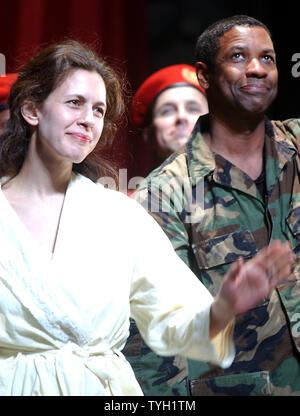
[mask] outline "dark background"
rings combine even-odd
[[[203,1],[199,0],[0,0],[0,52],[6,56],[6,72],[13,72],[39,49],[54,41],[69,37],[90,43],[118,70],[126,74],[133,93],[143,80],[154,71],[164,66],[183,62],[194,65],[194,47],[198,36],[208,25],[221,18],[237,14],[247,14],[259,19],[268,26],[272,33],[276,51],[279,70],[279,93],[268,114],[271,118],[282,119],[299,116],[299,93],[300,77],[292,76],[292,56],[296,53],[300,53],[300,21],[299,17],[300,1],[288,0],[277,2],[264,0],[247,2],[232,0],[228,1],[216,0]],[[128,168],[128,178],[138,175],[144,176],[151,165],[153,156],[150,149],[142,140],[139,133],[128,123],[127,127],[120,132],[112,151],[113,156],[120,168]]]

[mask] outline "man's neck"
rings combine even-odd
[[[204,138],[212,151],[219,154],[246,173],[254,180],[260,175],[263,167],[263,151],[265,135],[265,130],[264,119],[255,122],[250,120],[237,123],[229,123],[212,116],[210,118],[210,131],[208,134],[204,134]]]

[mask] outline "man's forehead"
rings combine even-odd
[[[269,45],[269,48],[273,48],[273,43],[268,32],[262,27],[258,26],[239,26],[237,25],[230,29],[222,35],[219,39],[219,43],[220,47],[227,46],[230,44],[237,44],[241,43],[246,44],[251,42],[254,40],[258,40],[259,42],[263,42]]]
[[[259,26],[234,26],[222,35],[219,39],[220,43],[226,41],[231,41],[233,42],[241,40],[249,40],[255,38],[264,38],[272,44],[273,44],[269,34],[263,27]]]

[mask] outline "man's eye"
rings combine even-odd
[[[175,110],[173,107],[165,107],[161,109],[157,112],[157,116],[159,117],[160,116],[167,116],[173,114]]]
[[[195,106],[191,106],[187,108],[187,111],[190,113],[200,113],[201,109],[199,107]]]
[[[266,55],[262,58],[266,61],[275,62],[275,60],[273,56],[269,55]]]
[[[234,53],[232,56],[233,59],[238,59],[242,58],[243,55],[240,53]]]

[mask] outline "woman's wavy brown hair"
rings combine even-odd
[[[117,180],[117,173],[111,162],[101,155],[101,150],[107,147],[114,140],[119,123],[123,118],[125,108],[123,96],[123,87],[124,83],[114,70],[87,45],[73,40],[69,40],[58,43],[54,43],[40,52],[20,69],[17,81],[12,87],[9,100],[10,119],[8,121],[6,130],[0,138],[0,176],[15,176],[21,168],[28,150],[32,127],[26,122],[21,113],[21,106],[26,102],[40,104],[44,102],[49,95],[67,76],[72,69],[83,69],[89,71],[96,71],[103,78],[106,88],[107,109],[101,138],[94,150],[85,160],[77,164],[73,164],[73,171],[80,173],[95,181],[102,176],[109,176]]]

